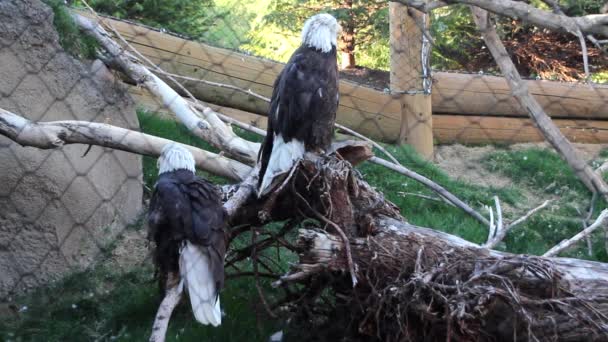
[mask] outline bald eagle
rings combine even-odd
[[[340,27],[335,18],[328,14],[317,14],[306,21],[302,30],[302,44],[293,54],[275,82],[268,115],[268,131],[258,158],[260,165],[258,196],[263,196],[271,187],[272,182],[275,177],[290,170],[293,165],[307,152],[323,152],[330,146],[339,98],[338,89],[338,74],[336,56],[336,43]]]
[[[169,144],[164,147],[158,160],[159,176],[152,197],[148,216],[149,230],[149,237],[155,241],[154,260],[159,276],[162,291],[178,285],[180,293],[184,287],[189,296],[195,318],[201,323],[216,326],[221,325],[221,315],[219,293],[224,281],[224,258],[226,250],[226,241],[225,230],[226,214],[223,208],[219,191],[213,184],[195,175],[195,165],[193,156],[186,148],[177,144]]]

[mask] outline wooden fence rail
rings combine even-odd
[[[432,98],[434,139],[439,143],[508,143],[543,140],[527,118],[527,114],[514,99],[504,78],[492,76],[437,72],[433,74],[434,81]],[[270,97],[273,83],[284,64],[187,40],[131,23],[111,19],[107,19],[136,49],[168,72],[233,85]],[[544,81],[528,81],[530,90],[569,138],[575,142],[598,143],[608,143],[608,86]],[[340,104],[337,121],[366,135],[387,142],[397,141],[400,132],[401,114],[399,100],[387,92],[347,81],[340,81]],[[268,106],[266,102],[232,90],[186,81],[184,85],[197,97],[207,102],[265,116]]]

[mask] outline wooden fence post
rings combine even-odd
[[[400,134],[398,144],[407,143],[413,146],[417,152],[429,160],[433,157],[433,139],[432,126],[430,66],[423,64],[428,62],[428,58],[423,58],[423,32],[418,25],[429,25],[429,18],[422,13],[397,2],[389,2],[390,41],[390,89],[393,96],[399,99],[401,104],[401,123]],[[431,53],[428,48],[425,53]]]

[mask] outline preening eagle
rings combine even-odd
[[[149,237],[155,241],[154,261],[160,276],[160,286],[163,291],[177,285],[180,292],[185,288],[189,296],[195,318],[201,323],[216,326],[222,323],[219,296],[219,290],[223,287],[224,277],[224,258],[226,250],[225,221],[226,216],[218,189],[211,183],[195,175],[195,163],[192,154],[185,148],[177,144],[169,144],[164,147],[158,160],[159,176],[151,199],[148,219],[149,227]]]
[[[338,76],[336,56],[336,43],[340,27],[335,18],[328,14],[317,14],[306,21],[302,30],[302,44],[293,54],[275,82],[268,115],[268,132],[258,158],[261,164],[258,195],[262,196],[270,189],[273,179],[278,175],[289,171],[296,161],[302,158],[305,152],[321,152],[327,150],[331,143],[338,102]]]

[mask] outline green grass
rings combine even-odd
[[[571,168],[552,150],[537,148],[530,148],[523,150],[499,150],[486,157],[483,163],[487,169],[499,173],[512,179],[519,187],[528,189],[539,198],[554,199],[550,210],[545,210],[534,216],[523,225],[515,229],[508,235],[504,242],[503,248],[514,253],[541,254],[564,239],[572,237],[582,229],[581,217],[585,216],[590,203],[591,194],[584,185],[576,176]],[[593,260],[608,261],[608,256],[604,247],[604,237],[601,229],[592,236],[594,254],[587,256],[587,248],[582,244],[560,255]],[[596,203],[594,216],[598,215],[601,210],[608,207],[605,201],[600,199]],[[599,153],[599,159],[608,157],[608,151],[604,150]],[[592,166],[599,167],[599,161],[591,161]]]
[[[493,154],[484,161],[490,171],[497,171],[522,184],[534,187],[541,190],[558,194],[568,191],[574,191],[578,194],[583,193],[587,190],[584,185],[575,175],[573,171],[554,151],[538,148],[531,148],[526,150],[514,151],[501,151]]]
[[[126,273],[120,273],[107,266],[99,266],[87,271],[74,274],[51,287],[41,289],[33,294],[17,300],[19,307],[28,309],[19,314],[19,319],[4,319],[0,321],[0,341],[90,341],[94,340],[115,341],[143,341],[148,339],[156,310],[160,301],[159,295],[151,266],[147,264]],[[222,294],[222,307],[226,314],[221,327],[213,328],[201,325],[194,321],[188,303],[180,305],[172,317],[167,335],[167,341],[263,341],[277,329],[277,322],[265,319],[257,320],[254,308],[257,299],[253,291],[251,280],[243,278],[229,281]]]
[[[98,265],[86,271],[74,274],[55,284],[14,300],[17,307],[28,307],[18,318],[0,319],[0,339],[16,341],[72,341],[95,340],[139,341],[147,339],[160,298],[150,262],[123,273],[102,260]],[[409,147],[385,146],[404,165],[434,180],[480,211],[480,206],[492,204],[492,197],[497,194],[503,202],[523,213],[537,203],[528,203],[525,193],[534,193],[539,201],[545,198],[554,198],[554,204],[510,232],[505,240],[498,248],[516,253],[541,254],[560,241],[577,233],[581,228],[575,206],[584,207],[589,200],[589,194],[562,160],[549,150],[533,149],[512,151],[507,148],[498,149],[483,161],[484,167],[512,179],[515,185],[504,188],[491,188],[452,179],[444,172],[432,164],[424,161]],[[171,319],[167,341],[264,341],[274,332],[284,328],[284,322],[270,319],[261,308],[254,282],[248,278],[228,280],[221,296],[223,310],[227,313],[220,328],[206,327],[194,322],[188,304],[182,304]],[[408,221],[415,224],[440,229],[475,242],[485,242],[487,229],[460,210],[439,201],[426,200],[403,194],[407,192],[435,196],[418,183],[374,164],[364,163],[358,169],[369,183],[385,194],[388,199],[397,204]],[[211,147],[190,134],[181,124],[161,118],[154,113],[138,111],[141,131],[214,151]],[[608,260],[603,244],[603,237],[599,233],[594,236],[594,255],[589,257],[583,244],[562,255],[604,261]],[[152,187],[157,177],[156,159],[145,157],[144,162],[144,179],[148,187]],[[285,271],[289,262],[296,261],[297,256],[281,251],[280,267]],[[250,234],[244,234],[241,240],[235,241],[232,248],[242,246],[250,240]],[[269,281],[263,281],[262,286],[271,297],[277,291],[270,289]],[[257,141],[262,138],[235,129],[238,134]],[[246,261],[239,265],[245,271],[251,269],[251,265]],[[513,213],[505,213],[507,222],[515,218]],[[276,257],[275,250],[266,250],[270,257]],[[227,181],[213,176],[215,182],[222,183]],[[599,157],[608,157],[608,151],[603,151]],[[598,208],[605,207],[606,203],[598,202]],[[281,225],[274,223],[272,229],[277,229]],[[146,229],[141,224],[133,229]],[[295,239],[295,231],[288,239]]]
[[[53,11],[54,16],[53,23],[56,30],[59,36],[59,42],[63,49],[70,54],[75,57],[83,59],[93,59],[96,55],[96,50],[99,45],[95,39],[80,32],[76,24],[73,20],[63,0],[44,0],[45,3],[50,6]]]
[[[474,242],[482,242],[487,236],[487,229],[477,221],[465,214],[461,210],[438,201],[422,200],[418,197],[404,194],[405,193],[417,193],[434,196],[426,187],[410,179],[396,173],[381,166],[365,162],[359,169],[367,181],[385,194],[387,198],[401,208],[402,214],[409,222],[418,225],[436,228],[455,234]],[[408,146],[386,146],[387,150],[392,154],[405,166],[431,179],[474,207],[478,207],[482,204],[491,204],[492,196],[497,195],[505,202],[514,205],[521,197],[520,191],[515,188],[488,188],[460,181],[453,180],[444,172],[433,164],[423,160]]]

